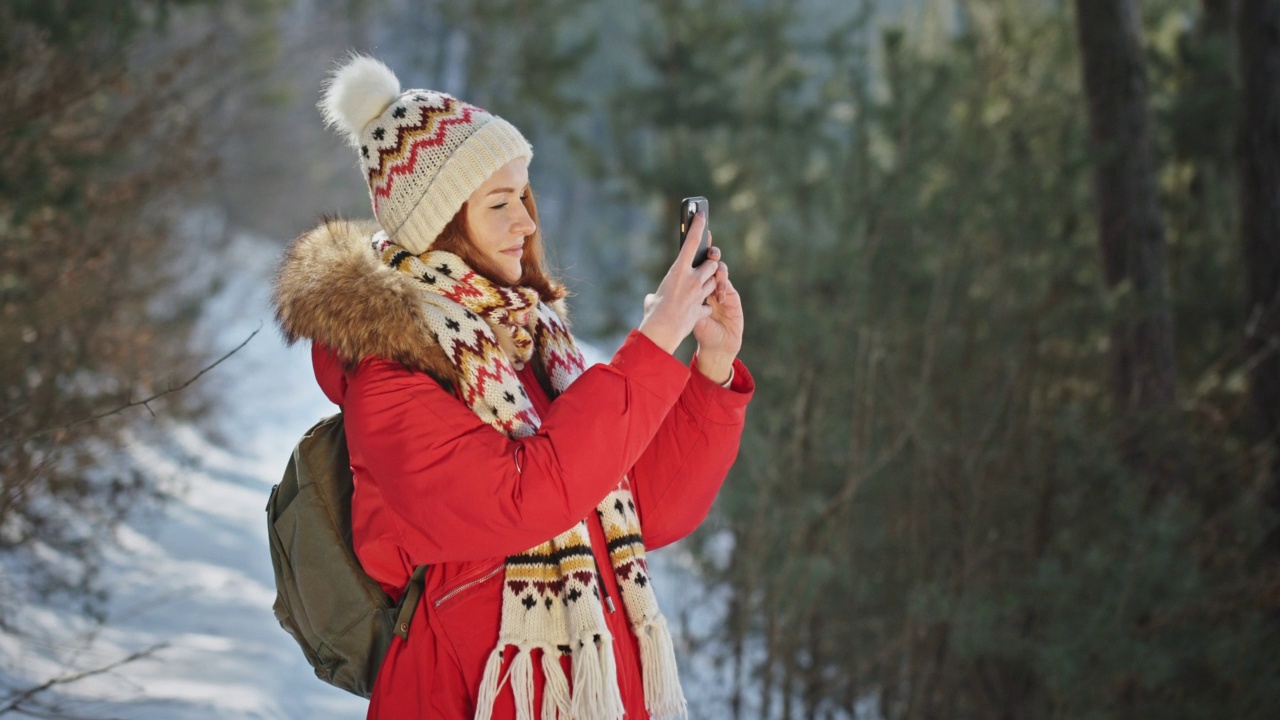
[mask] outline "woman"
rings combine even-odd
[[[355,486],[352,504],[353,545],[366,571],[395,598],[402,594],[415,567],[429,566],[408,641],[396,637],[380,670],[369,709],[369,718],[636,718],[686,715],[671,640],[649,581],[645,552],[688,535],[705,516],[734,458],[753,381],[738,359],[743,323],[741,302],[715,247],[701,267],[691,266],[705,219],[696,220],[680,254],[655,293],[646,298],[644,318],[610,362],[587,369],[565,322],[564,289],[544,272],[536,206],[528,186],[529,145],[513,125],[440,92],[401,89],[392,71],[371,58],[355,56],[334,72],[321,105],[327,121],[345,131],[361,158],[378,223],[328,222],[299,238],[288,250],[277,281],[277,313],[288,339],[311,339],[316,376],[327,396],[343,409]],[[700,345],[691,368],[671,354],[691,331]]]

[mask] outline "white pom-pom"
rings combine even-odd
[[[319,107],[328,126],[337,128],[348,136],[349,143],[358,147],[360,133],[367,124],[379,116],[401,93],[400,83],[393,71],[381,62],[371,57],[354,53],[333,71],[324,86],[323,97]]]

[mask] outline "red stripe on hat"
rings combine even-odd
[[[470,108],[464,108],[463,115],[459,117],[447,118],[439,123],[435,132],[430,136],[414,142],[411,147],[409,156],[399,163],[392,166],[384,175],[384,184],[374,188],[374,201],[376,210],[379,198],[386,198],[390,196],[392,186],[396,176],[411,174],[415,169],[418,156],[418,149],[425,147],[442,145],[446,130],[449,126],[469,122],[471,117]],[[370,182],[374,182],[371,173]]]
[[[369,171],[369,180],[371,184],[381,177],[383,167],[393,164],[405,153],[409,143],[422,134],[435,131],[433,125],[459,113],[479,110],[472,105],[470,111],[466,105],[446,95],[443,107],[420,106],[420,119],[417,125],[401,127],[396,133],[396,146],[378,149],[378,165]]]

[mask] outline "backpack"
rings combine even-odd
[[[407,640],[410,623],[421,595],[426,566],[417,567],[399,605],[363,569],[354,552],[351,539],[351,499],[354,486],[341,413],[320,420],[304,434],[294,450],[280,483],[273,487],[267,504],[268,534],[277,592],[273,610],[282,627],[297,641],[318,678],[368,699],[383,660],[395,634]]]

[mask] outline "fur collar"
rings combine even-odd
[[[427,303],[449,302],[425,289],[418,281],[381,263],[371,246],[371,238],[381,228],[375,221],[327,220],[294,240],[286,250],[275,279],[274,302],[277,321],[289,345],[305,338],[330,348],[347,368],[353,367],[366,357],[382,357],[428,374],[447,386],[454,384],[455,370],[442,348],[433,340],[424,309]],[[550,305],[567,325],[568,319],[563,300]]]
[[[368,356],[387,358],[440,379],[452,378],[454,371],[446,355],[427,331],[423,307],[425,290],[411,278],[381,263],[369,244],[372,237],[380,228],[376,222],[357,222],[329,219],[299,237],[286,249],[275,282],[274,301],[277,321],[289,345],[303,338],[329,347],[346,367],[353,367]]]

